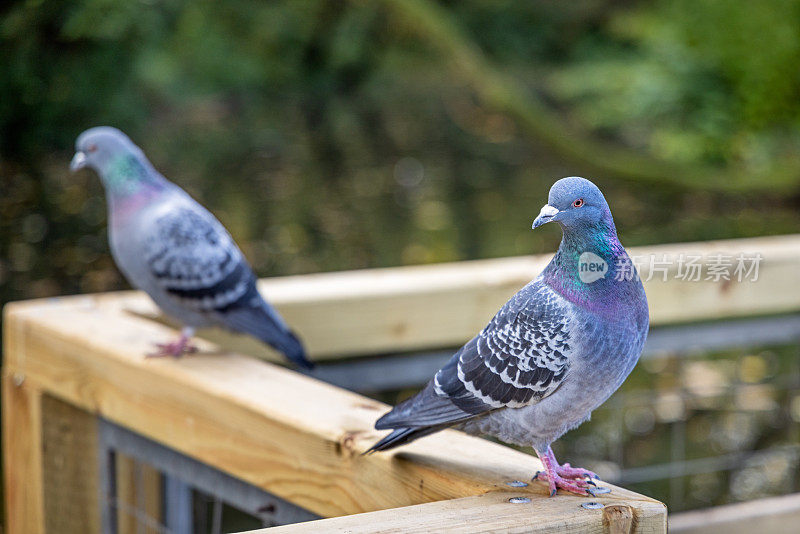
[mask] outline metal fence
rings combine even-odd
[[[102,527],[104,533],[118,533],[121,524],[134,525],[132,532],[174,534],[206,533],[216,534],[233,529],[240,530],[300,522],[320,518],[315,515],[271,494],[110,422],[101,419],[99,428],[100,488]],[[133,499],[120,499],[117,483],[119,454],[132,459],[134,467],[133,486]],[[144,472],[150,469],[158,470],[162,487],[163,502],[153,510],[146,507]]]

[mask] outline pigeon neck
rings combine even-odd
[[[571,228],[564,228],[562,241],[556,254],[543,273],[544,280],[552,289],[571,302],[594,311],[614,313],[614,306],[620,293],[625,291],[631,278],[638,284],[638,279],[633,270],[633,276],[622,276],[630,267],[630,261],[616,234],[613,223],[603,220],[601,224],[589,227]]]
[[[117,156],[109,161],[101,173],[104,185],[110,199],[123,199],[134,196],[151,194],[163,190],[167,181],[152,167],[149,161],[130,153],[126,153]]]

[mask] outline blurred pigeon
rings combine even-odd
[[[120,269],[132,285],[148,293],[164,312],[186,325],[177,341],[161,345],[157,355],[177,355],[196,350],[190,343],[195,328],[212,325],[222,326],[237,332],[250,334],[284,353],[289,360],[304,368],[312,367],[301,343],[274,309],[258,293],[254,274],[229,234],[216,218],[181,189],[167,180],[155,170],[142,151],[122,131],[109,127],[96,127],[83,132],[76,141],[76,153],[70,165],[72,172],[87,166],[98,172],[106,191],[109,214],[109,237],[113,256]]]
[[[594,494],[593,472],[556,462],[550,443],[579,425],[620,386],[638,361],[649,327],[648,308],[643,286],[629,257],[618,239],[611,212],[600,190],[592,182],[576,176],[558,180],[551,188],[548,201],[532,225],[534,229],[553,220],[561,226],[563,237],[557,253],[542,273],[509,300],[482,331],[459,350],[420,393],[395,407],[376,422],[376,429],[395,429],[367,452],[387,450],[451,426],[473,434],[489,434],[512,444],[534,447],[546,470],[533,478],[546,481],[553,496],[558,488],[582,495]]]

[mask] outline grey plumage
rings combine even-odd
[[[281,351],[293,362],[308,369],[311,365],[300,342],[277,313],[261,296],[256,287],[256,277],[230,235],[216,218],[181,189],[167,180],[156,171],[142,153],[124,134],[112,128],[92,128],[80,135],[76,144],[78,165],[72,167],[91,166],[99,173],[106,189],[109,212],[109,237],[113,256],[120,269],[132,285],[147,292],[164,312],[193,328],[214,325],[249,334]]]

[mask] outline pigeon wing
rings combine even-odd
[[[164,292],[179,305],[204,315],[232,330],[252,335],[276,348],[301,367],[310,368],[314,365],[308,360],[302,343],[273,308],[262,298],[257,289],[255,275],[227,231],[210,213],[192,206],[183,206],[160,215],[155,221],[154,229],[147,240],[146,258],[151,274]]]
[[[569,370],[570,352],[569,316],[563,300],[538,278],[516,294],[479,334],[458,351],[421,393],[396,407],[377,422],[376,429],[449,425],[502,408],[517,408],[532,404],[553,393],[563,381]]]
[[[220,313],[256,296],[255,276],[230,236],[221,224],[211,215],[188,206],[168,211],[158,216],[146,241],[146,261],[152,275],[162,290],[181,305],[200,313]]]

